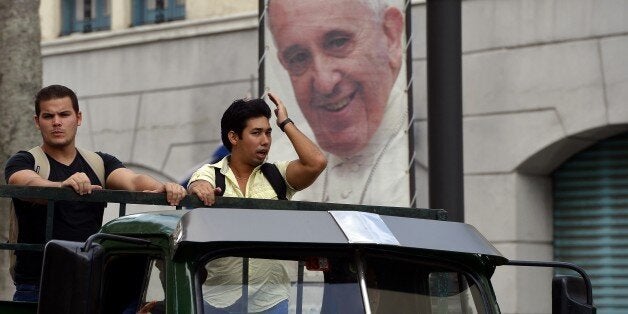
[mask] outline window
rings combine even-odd
[[[432,313],[476,313],[485,312],[481,306],[478,310],[472,300],[479,298],[477,287],[470,286],[465,276],[455,272],[431,272],[429,278],[430,304],[432,309]]]
[[[160,259],[154,259],[150,261],[149,275],[145,283],[140,304],[142,305],[138,312],[145,313],[165,313],[165,293],[166,283],[164,261]]]
[[[123,254],[110,256],[105,263],[103,275],[102,306],[102,313],[135,313],[140,310],[146,312],[157,312],[165,307],[165,272],[163,259],[159,259],[143,254]]]
[[[364,299],[360,282],[364,282],[371,313],[464,313],[469,314],[486,312],[485,297],[490,298],[489,293],[482,293],[482,289],[472,277],[463,272],[421,261],[401,260],[386,256],[381,257],[366,255],[358,259],[351,252],[344,256],[323,253],[318,255],[280,258],[244,258],[240,256],[221,257],[209,261],[199,271],[200,292],[198,297],[202,299],[204,313],[226,310],[241,313],[251,313],[269,310],[281,310],[288,313],[365,313]]]
[[[161,23],[176,20],[180,20],[185,18],[185,0],[133,0],[133,20],[132,25],[135,26],[146,24]]]
[[[62,26],[61,35],[66,35],[77,32],[81,32],[86,33],[94,31],[106,30],[110,29],[111,0],[62,0]]]

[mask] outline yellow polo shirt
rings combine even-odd
[[[248,312],[262,312],[289,298],[290,280],[282,261],[250,258],[249,263]],[[202,287],[204,300],[214,307],[225,308],[235,303],[242,295],[241,287],[242,283],[242,258],[226,257],[213,260],[206,264],[208,275]],[[234,174],[228,163],[228,156],[217,163],[204,165],[193,174],[190,180],[190,184],[197,180],[205,180],[215,186],[215,168],[220,168],[222,173],[225,177],[225,190],[223,196],[228,197],[238,197],[268,199],[278,199],[277,195],[270,184],[261,171],[259,166],[254,169],[248,181],[246,188],[246,193],[242,193]],[[289,162],[277,162],[275,163],[285,181],[287,167]],[[287,189],[286,196],[290,200],[296,191],[286,182]]]
[[[228,197],[259,198],[260,199],[278,199],[277,195],[268,181],[261,171],[261,165],[255,168],[249,178],[246,188],[246,194],[242,193],[234,173],[229,167],[228,156],[214,164],[205,164],[192,175],[188,185],[197,180],[203,180],[208,182],[215,187],[215,172],[214,168],[221,168],[220,172],[225,176],[225,190],[223,196]],[[278,168],[285,182],[287,166],[289,162],[277,162],[273,164]],[[287,189],[286,194],[287,199],[291,199],[297,191],[286,182]]]

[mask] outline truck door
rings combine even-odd
[[[56,240],[47,243],[45,250],[40,288],[40,297],[38,309],[39,313],[96,313],[100,303],[100,297],[101,271],[104,259],[104,249],[98,244],[93,244],[91,250],[83,251],[84,243]]]
[[[164,282],[165,274],[163,258],[156,252],[144,252],[137,250],[115,251],[106,251],[99,243],[91,243],[91,250],[83,251],[85,243],[54,240],[47,244],[44,256],[44,264],[40,292],[39,313],[136,313],[140,310],[144,309],[153,313],[165,308],[165,286]]]

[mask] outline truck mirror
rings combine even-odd
[[[42,314],[49,313],[97,313],[100,301],[101,271],[103,262],[104,250],[99,244],[93,242],[88,250],[83,251],[84,243],[58,240],[49,241],[45,248],[40,290],[38,313]]]
[[[582,277],[566,276],[555,276],[552,282],[552,305],[553,313],[567,313],[571,314],[580,313],[596,313],[596,309],[593,303],[592,287],[590,278],[584,269],[574,264],[560,261],[534,261],[510,260],[503,265],[530,267],[543,267],[567,269],[574,271]]]
[[[596,313],[596,308],[587,304],[587,294],[584,281],[581,277],[560,275],[554,277],[552,284],[552,305],[553,313]]]

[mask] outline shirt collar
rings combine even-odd
[[[221,169],[220,171],[223,175],[227,176],[228,172],[233,174],[233,172],[230,168],[229,163],[231,155],[232,154],[229,154],[222,159],[213,165],[217,166],[216,167]],[[252,173],[257,173],[255,172],[260,171],[262,164],[260,164],[253,169]]]

